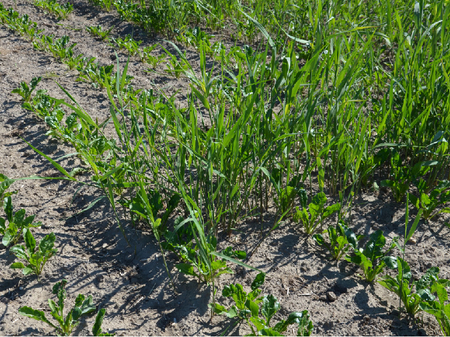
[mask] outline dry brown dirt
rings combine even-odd
[[[58,254],[49,261],[39,282],[35,276],[24,277],[21,273],[8,267],[16,258],[0,245],[0,335],[49,335],[53,332],[46,324],[18,315],[18,309],[24,305],[43,310],[49,315],[47,299],[54,298],[51,292],[53,285],[64,278],[68,280],[68,308],[79,293],[93,296],[95,303],[107,310],[102,329],[120,335],[197,335],[244,334],[249,332],[244,324],[233,326],[234,321],[215,316],[211,321],[208,306],[212,299],[210,289],[191,278],[178,274],[174,265],[177,261],[169,254],[168,259],[177,292],[173,291],[168,280],[156,242],[149,230],[136,229],[124,222],[128,245],[118,227],[108,204],[103,201],[87,212],[75,215],[101,194],[93,188],[83,188],[70,182],[54,180],[20,180],[10,188],[18,192],[13,198],[15,210],[23,208],[44,225],[33,232],[39,238],[51,232],[56,233]],[[378,284],[367,284],[358,277],[358,269],[344,261],[337,263],[331,261],[290,222],[285,222],[258,247],[247,263],[267,273],[263,294],[274,294],[283,306],[275,318],[281,318],[293,311],[309,310],[315,327],[313,334],[326,335],[434,335],[441,333],[437,324],[429,315],[419,314],[416,324],[398,311],[398,298]],[[88,84],[76,81],[76,73],[46,54],[35,50],[29,42],[3,26],[0,30],[0,172],[11,178],[60,175],[45,158],[35,153],[23,140],[26,140],[54,159],[73,152],[71,148],[44,135],[47,129],[44,123],[22,108],[19,96],[10,92],[22,81],[29,82],[33,77],[42,76],[38,89],[46,89],[52,97],[64,98],[56,82],[65,87],[94,118],[105,119],[109,110],[105,92],[94,89]],[[120,36],[131,34],[149,44],[163,41],[150,39],[129,24],[119,21],[117,14],[103,12],[82,1],[75,2],[75,10],[66,21],[57,22],[27,1],[1,0],[6,7],[13,7],[21,14],[28,14],[47,34],[66,35],[77,44],[76,51],[95,58],[104,64],[111,64],[115,58],[113,50],[104,43],[96,40],[85,31],[85,27],[100,24],[106,27],[114,26],[113,35]],[[352,224],[358,233],[366,235],[381,228],[389,240],[404,233],[404,206],[391,201],[389,193],[362,193],[356,201],[352,216]],[[449,218],[441,217],[428,224],[421,223],[415,236],[416,243],[408,246],[407,259],[416,278],[428,268],[434,266],[441,268],[441,277],[450,278],[449,230],[444,224]],[[144,72],[145,68],[137,59],[131,59],[129,74],[135,77],[133,84],[135,88],[162,89],[169,94],[177,93],[177,105],[182,106],[188,93],[187,81],[163,75],[163,65],[156,74]],[[259,244],[259,221],[249,220],[230,238],[220,237],[223,246],[229,245],[250,252]],[[218,302],[229,304],[220,294],[223,285],[239,281],[247,290],[257,272],[233,267],[237,273],[219,278]],[[89,335],[95,316],[83,320],[75,334]],[[70,157],[59,162],[68,170],[81,165],[77,157]],[[270,228],[275,217],[265,216],[266,227]],[[196,62],[194,51],[188,51],[191,61]],[[332,292],[337,300],[329,301],[328,292]],[[126,61],[125,55],[119,55],[122,67]],[[89,172],[79,178],[88,182]]]

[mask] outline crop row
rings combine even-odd
[[[389,8],[380,32],[371,26],[357,26],[347,31],[333,34],[322,28],[321,3],[309,13],[314,18],[312,47],[308,54],[303,53],[303,41],[282,32],[274,38],[256,19],[242,12],[268,42],[263,51],[247,46],[227,50],[209,42],[209,36],[198,29],[177,40],[196,46],[200,60],[200,72],[196,70],[174,43],[178,56],[166,51],[168,72],[188,78],[191,89],[187,108],[178,108],[173,99],[150,91],[132,90],[126,67],[100,66],[80,56],[75,57],[68,39],[44,36],[36,37],[37,27],[12,10],[1,8],[0,21],[31,39],[35,48],[50,52],[65,63],[80,57],[76,66],[81,78],[106,89],[111,105],[110,117],[100,125],[64,90],[70,103],[50,97],[43,91],[33,92],[39,82],[38,78],[16,90],[24,99],[24,107],[37,113],[49,126],[49,134],[72,144],[92,173],[92,186],[99,188],[110,202],[120,227],[118,205],[126,206],[131,220],[145,223],[152,229],[162,252],[165,269],[171,275],[163,253],[169,249],[179,256],[178,270],[212,286],[212,312],[247,320],[254,334],[282,333],[291,322],[299,325],[298,334],[310,334],[312,329],[307,312],[295,313],[286,320],[270,327],[270,320],[280,306],[277,300],[268,296],[258,297],[263,274],[258,275],[248,295],[239,284],[225,287],[221,295],[234,298],[235,306],[227,309],[216,302],[216,280],[221,274],[230,272],[229,262],[252,268],[240,261],[247,253],[228,248],[219,252],[217,241],[219,230],[231,235],[248,215],[263,217],[271,205],[275,205],[278,221],[262,235],[266,237],[287,219],[328,250],[335,260],[344,258],[360,267],[365,281],[374,282],[387,266],[397,271],[396,277],[384,275],[379,283],[399,296],[408,314],[414,317],[420,309],[435,315],[444,334],[450,335],[448,294],[449,280],[439,279],[439,268],[433,267],[414,283],[405,256],[406,244],[422,219],[426,221],[450,210],[446,206],[450,199],[448,136],[450,120],[449,36],[447,30],[450,10],[443,0],[432,7],[416,2],[413,13],[403,7]],[[388,247],[381,229],[364,238],[353,233],[348,215],[351,210],[354,196],[363,188],[389,188],[396,202],[406,201],[406,220],[403,244],[398,237]],[[119,12],[125,19],[140,23],[149,18],[139,5],[122,3]],[[70,172],[34,147],[69,180],[76,181],[75,172]],[[115,43],[128,45],[131,56],[140,44],[129,38]],[[408,228],[410,200],[418,211],[414,223]],[[110,120],[114,126],[115,137],[107,137],[103,131]],[[328,207],[324,191],[340,199]],[[323,224],[337,219],[336,223],[320,234]],[[391,254],[395,247],[401,252],[397,258]],[[206,66],[210,57],[214,62],[213,69]],[[69,116],[62,107],[72,112]]]

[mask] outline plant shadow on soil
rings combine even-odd
[[[164,267],[158,245],[150,230],[135,229],[130,222],[122,221],[121,225],[125,231],[127,240],[123,235],[111,215],[112,210],[107,200],[98,203],[93,209],[68,220],[66,224],[69,230],[77,231],[78,242],[89,242],[84,247],[98,265],[98,269],[82,278],[77,277],[77,283],[83,286],[72,285],[70,291],[74,293],[83,293],[83,289],[92,286],[99,288],[106,288],[99,307],[106,305],[114,308],[107,311],[111,318],[127,316],[132,316],[137,313],[152,310],[160,314],[155,323],[158,328],[164,331],[168,325],[175,321],[179,322],[195,311],[201,316],[207,315],[210,299],[210,288],[174,271],[174,260],[170,255],[166,256],[169,268],[172,272],[176,293],[173,289]],[[98,195],[89,193],[74,200],[79,203],[80,208],[92,202]],[[122,276],[119,280],[115,277],[115,282],[106,282],[114,272]],[[143,320],[133,326],[137,331],[148,321]],[[77,261],[71,269],[65,269],[69,273],[76,269],[81,262]],[[65,255],[64,259],[79,259],[78,257]],[[62,245],[71,245],[70,241],[66,241]],[[117,301],[118,295],[123,296]],[[100,219],[92,222],[93,218]],[[80,228],[81,222],[85,225]],[[89,219],[86,223],[83,219]]]

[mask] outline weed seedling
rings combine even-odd
[[[124,49],[128,51],[130,56],[133,56],[139,53],[139,47],[142,42],[143,41],[138,41],[133,39],[130,35],[126,35],[125,39],[119,38],[112,38],[111,40],[111,44],[112,46],[116,45],[119,50]]]
[[[22,244],[14,246],[9,250],[18,258],[26,260],[29,264],[25,265],[21,262],[16,262],[11,265],[11,268],[18,269],[22,269],[23,275],[28,275],[32,273],[36,274],[39,279],[45,264],[58,250],[54,248],[55,234],[51,233],[47,235],[42,239],[36,248],[36,242],[29,228],[25,228],[23,231],[23,236],[25,243],[25,248]]]

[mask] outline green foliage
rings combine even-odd
[[[398,269],[398,275],[394,278],[388,275],[383,276],[382,280],[378,281],[381,285],[399,296],[408,314],[413,317],[420,310],[423,300],[433,298],[430,292],[431,282],[437,275],[439,273],[439,269],[435,267],[431,268],[422,276],[420,280],[414,281],[412,283],[412,276],[410,268],[407,262],[398,257],[396,262],[388,266]],[[415,285],[416,292],[412,291]]]
[[[35,95],[30,102],[23,104],[22,107],[28,110],[32,111],[40,118],[44,120],[46,117],[53,116],[58,116],[58,118],[61,118],[61,114],[64,115],[64,113],[61,108],[61,101],[53,98],[47,94],[46,90],[38,90]]]
[[[70,40],[68,36],[64,36],[59,39],[53,40],[55,41],[50,44],[48,44],[48,48],[51,53],[52,53],[54,57],[63,61],[69,58],[73,57],[73,49],[76,45],[76,43],[70,44],[69,45],[69,40]]]
[[[147,197],[151,207],[152,217],[156,219],[159,218],[159,213],[165,208],[164,212],[162,213],[160,225],[157,227],[161,234],[165,233],[167,229],[167,223],[170,217],[180,203],[181,197],[178,193],[175,193],[165,200],[162,196],[160,192],[152,190],[147,191]],[[129,210],[131,219],[133,222],[144,221],[151,218],[147,213],[147,209],[145,206],[145,202],[140,194],[138,194],[129,200],[122,199],[120,203]]]
[[[207,47],[210,52],[211,50],[211,46],[210,39],[213,37],[202,30],[198,26],[194,28],[182,29],[183,32],[179,32],[176,37],[177,41],[181,42],[187,46],[191,46],[197,49],[203,44],[203,47]]]
[[[47,36],[49,35],[43,35],[41,36],[36,38],[33,42],[33,47],[38,50],[41,51],[49,51],[49,45],[53,44],[53,40],[54,36],[53,35]]]
[[[298,222],[301,221],[305,230],[306,234],[310,235],[314,233],[318,226],[321,226],[324,220],[332,215],[337,212],[340,211],[341,207],[340,202],[326,207],[325,206],[327,199],[324,192],[320,192],[314,196],[311,203],[307,207],[302,207],[302,209],[296,208],[296,212],[293,217],[294,221]]]
[[[271,320],[280,309],[280,304],[274,295],[258,296],[262,293],[260,288],[264,282],[265,278],[265,274],[260,272],[256,277],[251,286],[252,291],[248,293],[244,291],[241,284],[225,286],[222,292],[222,296],[232,298],[235,304],[228,309],[221,305],[216,303],[210,305],[216,314],[224,314],[228,317],[246,321],[252,331],[253,336],[261,335],[280,336],[286,331],[289,325],[293,324],[297,324],[297,336],[310,336],[313,329],[313,324],[309,317],[308,311],[296,312],[291,313],[286,320],[282,320],[274,324],[270,324]]]
[[[154,44],[154,45],[143,48],[143,50],[139,52],[139,56],[142,62],[149,64],[152,68],[154,71],[158,65],[165,61],[166,57],[167,56],[163,55],[155,56],[151,54],[159,45],[158,44]]]
[[[101,326],[103,322],[103,319],[106,313],[106,309],[103,308],[99,310],[97,315],[95,321],[94,325],[92,329],[93,336],[113,336],[116,334],[104,333],[102,331]]]
[[[111,29],[104,30],[102,26],[100,25],[96,25],[98,26],[87,26],[86,29],[89,33],[101,39],[102,40],[107,40],[110,33],[114,28],[114,27],[109,28]]]
[[[27,14],[26,14],[21,17],[22,18],[18,18],[14,21],[11,21],[10,26],[14,28],[23,36],[27,38],[31,41],[32,41],[39,36],[38,35],[44,30],[38,28],[36,22],[32,22]]]
[[[18,241],[24,229],[41,226],[40,222],[36,223],[32,223],[35,217],[34,215],[25,217],[26,211],[22,209],[16,212],[13,212],[12,198],[9,196],[5,198],[4,197],[3,208],[7,218],[0,218],[0,234],[3,235],[2,244],[7,248],[10,244],[15,245]]]
[[[450,213],[450,207],[446,207],[438,209],[439,206],[444,206],[450,202],[450,181],[446,180],[440,181],[434,189],[429,193],[427,193],[420,188],[421,187],[426,185],[424,180],[419,181],[419,188],[418,188],[420,195],[419,197],[412,195],[411,196],[412,203],[416,206],[417,209],[422,209],[423,211],[422,215],[425,220],[429,220],[441,213]]]
[[[386,239],[381,230],[378,230],[371,234],[369,239],[364,248],[359,248],[357,244],[354,245],[351,243],[354,253],[352,256],[347,255],[345,260],[359,265],[363,272],[364,279],[369,282],[373,282],[377,276],[379,274],[383,271],[386,265],[393,267],[395,264],[396,259],[386,255],[397,245],[394,241],[384,252],[383,249],[386,243]]]
[[[12,89],[12,93],[16,93],[20,95],[22,98],[24,102],[28,102],[31,100],[31,96],[33,92],[36,88],[39,83],[42,79],[42,77],[34,77],[31,81],[29,86],[26,82],[22,81],[20,84],[20,87],[13,90]]]
[[[70,70],[76,69],[79,65],[81,65],[84,60],[85,59],[84,54],[81,53],[75,56],[72,52],[67,58],[63,60],[65,64],[69,67]]]
[[[124,49],[126,49],[131,57],[139,53],[139,47],[142,42],[143,41],[137,41],[133,39],[130,35],[127,35],[124,39],[120,38],[111,38],[110,41],[111,45],[117,47],[119,50]]]
[[[80,318],[84,315],[88,315],[96,310],[96,307],[93,303],[93,299],[90,294],[86,299],[84,295],[79,294],[76,299],[73,307],[69,312],[65,318],[64,315],[64,302],[67,296],[65,288],[68,280],[63,280],[55,284],[52,291],[57,297],[58,301],[56,304],[52,299],[48,299],[48,303],[51,311],[51,314],[58,324],[54,324],[47,319],[44,312],[26,306],[19,308],[19,313],[24,316],[32,318],[36,320],[41,321],[51,326],[58,335],[68,336],[72,334],[73,330],[79,323]],[[111,336],[114,334],[102,334],[101,330],[101,326],[105,313],[105,309],[99,310],[92,332],[96,336]]]
[[[40,241],[39,245],[36,245],[36,242],[29,228],[25,228],[23,231],[23,235],[25,246],[21,245],[13,246],[10,250],[17,258],[25,260],[28,264],[25,265],[21,262],[16,262],[11,265],[11,268],[18,269],[22,269],[23,274],[26,275],[33,273],[39,278],[46,263],[58,250],[54,248],[54,243],[56,238],[54,233],[48,234]]]
[[[116,215],[117,200],[127,207],[134,221],[143,221],[151,227],[164,256],[164,249],[173,249],[181,256],[180,269],[203,280],[226,270],[226,265],[217,251],[216,234],[224,229],[230,235],[239,230],[243,219],[259,217],[262,233],[272,204],[282,214],[269,231],[274,230],[296,202],[301,201],[293,217],[312,235],[322,226],[326,218],[337,212],[363,188],[380,185],[390,189],[396,201],[403,202],[409,190],[418,195],[412,201],[427,220],[448,209],[448,142],[450,126],[450,70],[448,61],[450,36],[447,32],[450,13],[446,0],[429,3],[418,1],[368,3],[311,1],[300,4],[292,0],[242,2],[235,0],[189,1],[184,0],[139,2],[103,0],[92,0],[107,9],[114,5],[121,18],[139,26],[147,33],[165,35],[197,49],[199,58],[193,63],[188,54],[169,42],[171,52],[167,51],[167,73],[187,81],[190,89],[182,108],[176,103],[176,97],[160,92],[133,90],[131,78],[111,65],[101,65],[72,52],[56,52],[55,56],[79,71],[79,79],[107,90],[110,101],[110,114],[104,124],[96,122],[70,97],[70,104],[47,98],[42,94],[30,95],[27,107],[40,114],[50,129],[49,134],[70,142],[93,173],[93,183],[107,196]],[[343,228],[329,227],[329,243],[318,235],[314,237],[338,257],[352,245],[356,255],[348,259],[360,265],[367,280],[373,281],[386,265],[394,266],[399,261],[385,255],[385,237],[375,232],[364,249],[341,233]],[[31,39],[35,48],[49,52],[58,41],[52,36],[36,36],[36,27],[27,17],[1,6],[0,21],[5,27]],[[118,48],[125,48],[155,69],[164,60],[153,46],[139,50],[139,42],[128,38],[115,40]],[[341,197],[341,203],[326,207],[326,198],[320,193],[307,205],[306,190],[311,191],[317,182],[320,190]],[[170,201],[173,195],[181,196],[176,209],[184,213],[183,221],[172,224],[165,216],[172,207]],[[209,30],[226,32],[232,31],[237,44],[227,47],[216,34],[213,42]],[[115,134],[106,136],[102,129],[112,120]],[[60,107],[71,109],[72,114],[63,117]],[[74,178],[59,166],[59,170],[70,180]],[[406,280],[402,276],[396,280],[401,288]],[[158,191],[160,198],[155,197],[150,191]]]
[[[55,0],[34,0],[34,5],[42,8],[48,12],[51,13],[57,17],[57,20],[65,20],[73,10],[73,6],[72,4],[68,2],[64,4],[60,4]]]
[[[192,230],[185,228],[184,231],[179,233],[167,232],[165,234],[166,241],[164,247],[169,250],[176,252],[183,262],[174,265],[181,273],[196,277],[200,281],[208,284],[213,283],[216,278],[225,273],[232,274],[232,270],[227,266],[227,262],[225,258],[219,259],[212,255],[205,258],[198,244],[194,239],[194,234]],[[221,253],[230,258],[246,259],[246,253],[242,251],[235,251],[230,246]],[[217,241],[215,237],[211,236],[206,239],[206,252],[216,252]]]
[[[0,207],[5,207],[4,205],[4,201],[9,197],[12,195],[17,193],[17,191],[7,192],[6,192],[9,187],[17,180],[8,178],[6,175],[0,173]]]
[[[420,309],[434,316],[438,322],[442,332],[446,336],[450,336],[450,306],[447,288],[450,286],[450,281],[445,279],[439,279],[439,268],[435,267],[430,269],[427,273],[429,277],[425,279],[427,295],[421,297],[425,300],[419,304]]]
[[[360,235],[358,236],[344,223],[346,222],[340,220],[335,227],[331,226],[321,234],[314,234],[313,237],[314,240],[318,245],[323,246],[329,251],[331,255],[334,260],[340,260],[343,255],[347,253],[351,246],[357,246],[358,241],[364,236]],[[326,233],[328,234],[329,243],[327,243],[322,234]]]
[[[111,9],[114,3],[114,0],[89,0],[90,3],[95,5],[100,6],[105,9],[109,12]]]

